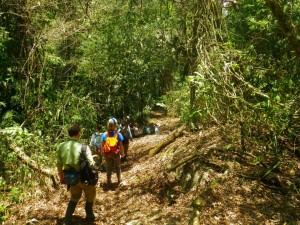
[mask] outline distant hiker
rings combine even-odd
[[[141,137],[143,135],[143,131],[138,128],[138,124],[136,123],[135,123],[132,129],[133,130],[132,135],[134,138]]]
[[[159,125],[157,124],[151,123],[150,126],[149,130],[150,128],[150,134],[159,134]]]
[[[160,125],[159,124],[155,124],[155,134],[159,134],[159,127]]]
[[[104,171],[104,167],[102,161],[102,152],[101,148],[102,144],[102,125],[100,124],[98,124],[96,128],[96,132],[94,133],[93,134],[90,141],[90,146],[95,153],[98,157],[98,163],[99,169],[100,171]]]
[[[142,129],[143,135],[149,135],[150,133],[150,127],[149,127],[146,125],[144,125]]]
[[[111,178],[113,168],[115,169],[119,185],[121,182],[121,170],[120,166],[121,162],[120,156],[123,157],[125,156],[123,147],[122,142],[124,138],[123,138],[122,134],[117,132],[117,120],[114,118],[110,119],[109,119],[107,127],[107,132],[103,133],[102,138],[102,151],[103,151],[106,164],[107,178],[107,184],[109,187],[112,183]]]
[[[150,134],[155,134],[155,124],[153,123],[151,123],[149,128],[150,130]]]
[[[57,155],[57,167],[60,183],[63,184],[69,183],[68,179],[70,174],[77,179],[75,183],[69,186],[69,190],[71,194],[70,200],[67,207],[64,220],[64,224],[68,224],[72,223],[72,216],[75,210],[77,204],[84,191],[86,204],[85,203],[86,219],[87,221],[91,222],[95,221],[95,216],[93,212],[93,206],[96,195],[96,189],[95,185],[87,185],[82,183],[79,178],[80,164],[80,157],[82,145],[79,141],[80,135],[80,127],[78,124],[74,124],[68,129],[68,133],[71,139],[60,144],[58,148]],[[86,150],[86,156],[89,164],[92,168],[95,165],[90,148],[87,145]]]
[[[122,143],[124,150],[124,152],[125,156],[120,160],[122,161],[126,161],[126,159],[129,147],[129,140],[131,141],[133,140],[131,131],[129,123],[129,118],[128,116],[123,119],[122,123],[119,128],[119,132],[122,134],[124,139]]]

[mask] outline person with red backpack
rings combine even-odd
[[[118,133],[117,130],[118,125],[117,124],[117,120],[114,118],[110,119],[109,119],[107,127],[107,132],[103,133],[102,138],[102,152],[104,155],[105,160],[106,164],[107,180],[107,186],[111,186],[112,183],[111,178],[113,168],[115,169],[118,181],[118,186],[121,182],[121,167],[120,169],[121,161],[121,157],[124,157],[124,151],[123,147],[122,142],[124,139],[121,133]]]

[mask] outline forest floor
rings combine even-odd
[[[114,224],[140,225],[149,224],[191,224],[195,225],[200,224],[300,224],[300,211],[299,196],[293,192],[284,191],[280,185],[268,184],[245,175],[255,171],[255,165],[247,164],[242,156],[225,148],[226,144],[218,134],[218,129],[214,127],[195,133],[186,132],[183,136],[177,139],[160,153],[152,157],[148,155],[149,150],[164,140],[180,124],[178,119],[159,114],[153,114],[151,121],[160,124],[160,135],[147,135],[140,138],[135,138],[130,144],[128,161],[122,164],[122,185],[109,189],[105,188],[106,177],[105,173],[100,173],[100,182],[97,186],[97,194],[94,211],[99,215],[95,223],[107,225]],[[66,187],[62,186],[59,190],[48,188],[47,192],[36,190],[27,202],[23,203],[22,207],[13,207],[10,218],[5,224],[62,224],[63,218],[69,197]],[[183,158],[188,154],[189,149],[200,148],[200,156],[193,159],[196,167],[183,167],[180,175],[167,169],[180,162],[180,152],[184,151]],[[74,213],[75,224],[84,224],[85,213],[84,208],[84,200],[82,197]],[[300,167],[299,162],[293,160],[293,169],[285,173],[296,173]],[[114,173],[113,182],[117,180]],[[180,163],[175,167],[180,168]],[[171,152],[175,154],[166,154]]]

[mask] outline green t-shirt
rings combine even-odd
[[[75,139],[71,139],[67,141],[60,144],[58,148],[57,155],[57,167],[58,169],[67,170],[71,170],[72,168],[79,172],[80,168],[80,160],[81,148],[82,144],[77,141],[79,140]],[[93,159],[91,151],[89,147],[90,146],[87,146],[86,153],[87,159],[91,167],[94,167],[95,163]]]

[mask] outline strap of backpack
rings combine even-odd
[[[81,148],[81,152],[85,159],[86,159],[86,153],[87,145],[86,144],[82,144]]]

